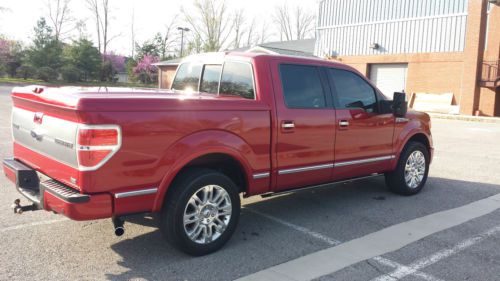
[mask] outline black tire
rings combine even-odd
[[[394,193],[407,196],[414,195],[420,192],[425,185],[428,176],[429,168],[429,152],[426,146],[420,142],[410,141],[405,146],[401,154],[396,168],[394,171],[386,173],[385,176],[386,183],[390,190]],[[411,154],[416,151],[420,151],[424,155],[425,161],[425,171],[422,179],[420,183],[415,187],[410,187],[405,178],[405,166]]]
[[[240,209],[240,203],[239,190],[232,180],[223,174],[213,170],[202,168],[193,168],[182,173],[173,183],[169,191],[161,212],[159,225],[161,231],[168,242],[173,246],[189,255],[198,256],[206,255],[214,252],[221,248],[230,238],[234,232],[239,219]],[[184,228],[184,212],[191,197],[203,187],[209,185],[216,185],[223,188],[228,194],[231,201],[231,215],[226,228],[218,238],[205,244],[199,244],[190,239]]]

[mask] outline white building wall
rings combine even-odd
[[[331,56],[365,55],[411,53],[442,52],[455,52],[464,50],[467,15],[467,0],[324,0],[319,2],[319,7],[317,25],[315,55],[320,57]],[[381,47],[378,49],[369,48],[372,43],[376,43]]]

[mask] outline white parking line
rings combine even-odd
[[[410,265],[405,268],[401,268],[397,269],[392,272],[378,277],[371,281],[391,281],[398,280],[412,274],[417,271],[429,266],[439,261],[449,257],[490,237],[496,234],[500,233],[500,226],[497,226],[483,233],[470,238],[463,241],[457,244],[453,247],[448,249],[444,249],[435,253],[428,257],[421,259]]]
[[[322,241],[331,246],[335,246],[341,244],[342,242],[338,240],[333,239],[324,235],[301,226],[288,222],[284,220],[271,215],[266,214],[256,210],[248,208],[244,208],[247,210],[258,215],[266,218],[305,234],[315,238]],[[389,267],[396,268],[396,270],[401,270],[407,268],[407,266],[391,260],[385,258],[378,256],[371,259],[381,264]],[[442,280],[430,275],[416,270],[410,274],[416,276],[428,281],[440,281]]]
[[[41,221],[24,224],[18,225],[2,228],[0,228],[0,232],[4,232],[21,229],[35,226],[51,224],[66,221],[70,219],[64,218],[62,219],[57,219],[53,220]]]
[[[396,268],[396,270],[402,270],[407,268],[408,266],[404,265],[388,259],[379,256],[371,259],[379,263],[387,266]],[[421,272],[417,270],[408,275],[413,275],[421,278],[428,281],[442,281],[442,279],[440,279],[434,276],[427,273]]]
[[[313,231],[304,227],[293,224],[281,219],[274,216],[269,215],[253,209],[247,208],[244,209],[247,210],[251,212],[259,215],[268,219],[276,222],[283,225],[291,228],[297,231],[313,237],[319,240],[321,240],[327,244],[333,246],[340,245],[341,241],[336,240]]]
[[[310,280],[333,273],[344,268],[368,259],[401,249],[403,247],[435,233],[445,230],[490,213],[500,208],[500,193],[493,196],[456,208],[432,214],[395,225],[336,246],[326,249],[277,265],[242,278],[241,280]]]

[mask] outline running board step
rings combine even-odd
[[[347,183],[364,179],[372,178],[377,177],[382,175],[384,174],[375,173],[370,175],[361,177],[353,178],[350,179],[333,182],[317,185],[309,186],[298,188],[285,190],[277,192],[271,192],[265,193],[261,195],[262,198],[266,198],[278,195],[280,195],[311,189],[320,188],[338,184]]]

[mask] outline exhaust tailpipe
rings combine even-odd
[[[124,222],[121,218],[117,217],[114,217],[112,220],[114,227],[114,232],[116,236],[121,236],[124,234],[125,230],[123,224],[124,226]]]

